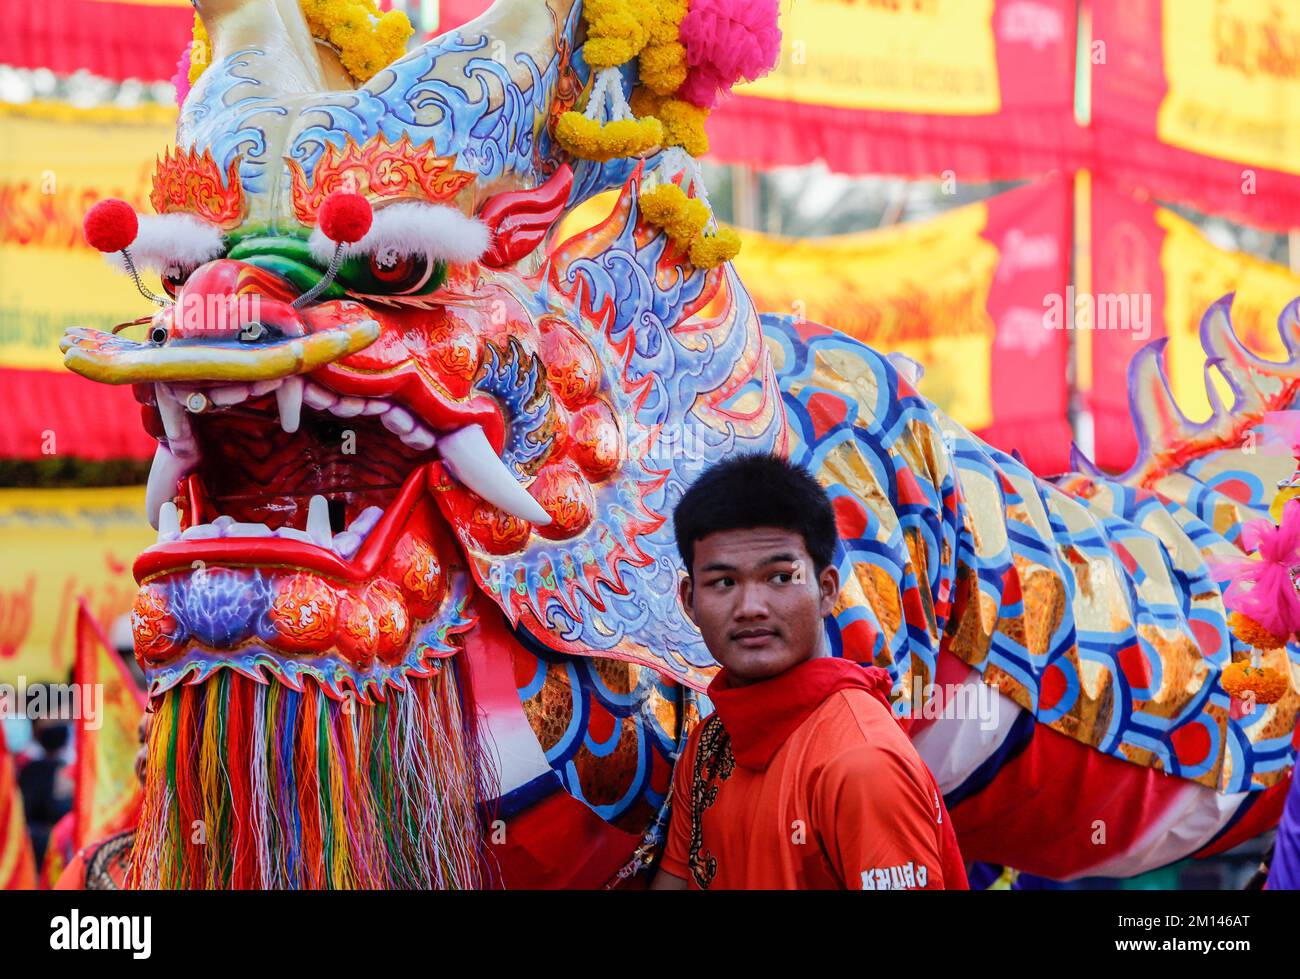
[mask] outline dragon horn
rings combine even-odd
[[[252,49],[265,54],[251,58],[240,75],[251,76],[260,85],[259,96],[266,97],[310,93],[338,87],[334,72],[324,70],[317,46],[297,0],[192,0],[209,38],[211,46],[210,58],[213,62],[237,52]]]

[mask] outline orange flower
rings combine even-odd
[[[1253,694],[1254,702],[1266,704],[1276,703],[1285,693],[1288,687],[1287,678],[1271,667],[1253,667],[1247,659],[1232,663],[1223,670],[1220,681],[1223,688],[1231,696],[1238,699],[1246,699],[1248,694]]]
[[[1281,648],[1286,645],[1286,638],[1280,638],[1251,618],[1243,613],[1233,611],[1229,617],[1229,625],[1234,635],[1243,642],[1250,646],[1264,650]]]

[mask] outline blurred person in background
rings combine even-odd
[[[17,781],[23,800],[28,825],[38,867],[43,860],[55,824],[71,810],[73,802],[73,774],[68,751],[71,740],[71,725],[66,721],[41,718],[32,721],[32,742],[17,759],[18,767]]]

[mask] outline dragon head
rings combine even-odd
[[[150,216],[123,257],[129,273],[160,273],[159,310],[134,322],[143,338],[74,328],[62,342],[68,367],[96,381],[134,385],[145,427],[158,441],[145,501],[159,540],[136,559],[135,645],[156,702],[137,881],[154,886],[328,886],[473,883],[474,799],[488,798],[454,659],[487,615],[499,616],[518,639],[561,653],[618,657],[701,687],[713,662],[676,602],[677,565],[667,513],[690,479],[711,460],[735,448],[776,448],[783,431],[780,401],[755,312],[729,265],[699,270],[638,209],[644,161],[570,159],[551,134],[591,79],[580,50],[580,2],[503,0],[463,29],[432,39],[354,88],[332,50],[315,43],[295,0],[197,0],[213,57],[182,107],[175,150],[158,159]],[[190,852],[169,828],[213,815],[186,805],[213,797],[237,812],[284,810],[276,831]],[[607,219],[558,242],[558,222],[594,193],[622,187],[621,199]],[[368,856],[336,842],[342,865],[295,815],[307,805],[359,847],[377,839],[402,852]],[[344,236],[325,217],[340,194],[366,198],[370,227]],[[453,798],[452,838],[409,831]],[[303,765],[324,744],[342,786]],[[257,858],[218,867],[207,856],[251,846]],[[253,782],[207,780],[222,768],[255,772]],[[384,759],[367,761],[352,748],[358,738]],[[191,745],[219,753],[224,763],[204,763]]]
[[[435,669],[474,624],[474,590],[488,594],[514,627],[554,649],[641,661],[698,685],[712,661],[676,605],[668,507],[697,470],[731,447],[773,447],[781,431],[779,403],[752,307],[728,265],[705,271],[686,264],[662,231],[637,219],[638,160],[571,160],[551,137],[554,120],[577,101],[589,77],[578,42],[580,3],[502,2],[458,31],[431,40],[354,89],[331,49],[314,42],[296,2],[203,1],[196,4],[212,43],[212,61],[184,102],[175,149],[158,160],[149,216],[132,246],[136,267],[162,276],[158,311],[140,321],[142,340],[75,328],[63,342],[68,367],[99,382],[132,384],[158,446],[147,490],[147,514],[160,536],[137,560],[136,644],[155,694],[225,669],[298,688],[311,676],[335,698],[349,691],[367,702]],[[319,224],[325,202],[341,191],[366,197],[374,218],[365,237],[337,248]],[[552,240],[559,219],[594,193],[622,186],[621,202],[606,220],[563,243]]]

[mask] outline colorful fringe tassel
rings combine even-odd
[[[332,700],[310,682],[301,694],[276,683],[264,684],[224,670],[198,686],[179,685],[160,697],[151,731],[145,795],[127,884],[132,887],[197,889],[476,888],[493,885],[478,803],[496,797],[489,766],[479,747],[471,712],[465,711],[454,666],[449,665],[428,679],[411,679],[409,689],[373,706]]]

